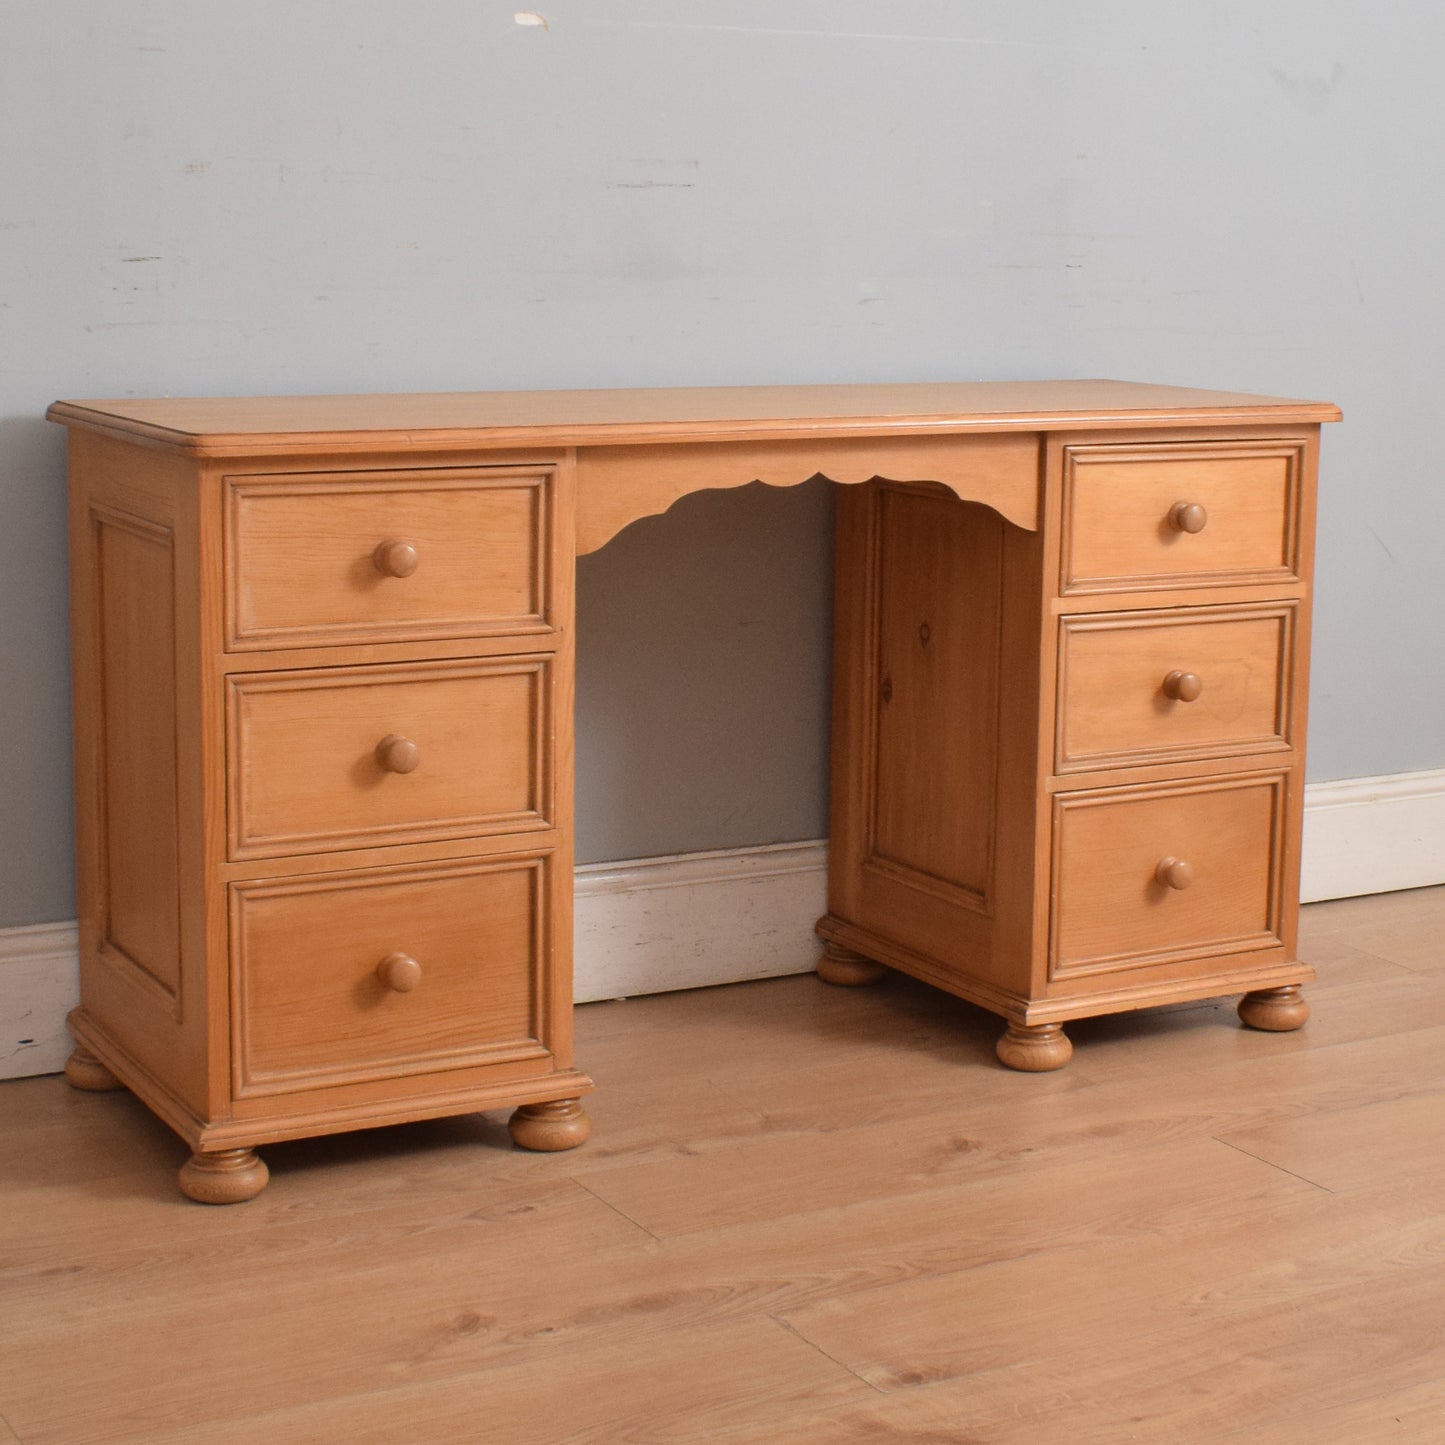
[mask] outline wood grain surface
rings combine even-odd
[[[898,976],[860,992],[793,978],[581,1008],[577,1033],[599,1077],[596,1142],[572,1154],[541,1156],[510,1150],[502,1113],[271,1146],[269,1190],[241,1209],[202,1210],[176,1197],[170,1179],[186,1148],[129,1094],[77,1095],[55,1077],[0,1084],[0,1420],[21,1445],[211,1445],[493,1440],[541,1445],[706,1441],[861,1445],[865,1442],[1297,1444],[1343,1441],[1436,1445],[1445,1404],[1445,1224],[1438,1122],[1445,1108],[1445,888],[1306,908],[1301,951],[1320,971],[1309,1028],[1277,1037],[1239,1028],[1228,1002],[1075,1023],[1080,1052],[1067,1071],[1024,1078],[992,1063],[993,1018]]]
[[[400,395],[79,400],[55,402],[47,416],[68,425],[118,432],[203,455],[280,450],[346,448],[362,433],[369,446],[480,445],[582,446],[686,439],[695,441],[774,437],[1102,427],[1154,421],[1171,424],[1315,423],[1339,420],[1340,410],[1329,403],[1109,380],[1046,381],[448,393]]]

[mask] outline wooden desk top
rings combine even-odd
[[[210,456],[354,447],[360,435],[373,447],[545,447],[1078,429],[1133,425],[1305,424],[1340,420],[1340,410],[1330,403],[1109,380],[493,392],[244,398],[111,399],[55,402],[47,414],[54,421]]]

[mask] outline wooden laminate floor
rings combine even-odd
[[[806,977],[582,1008],[578,1056],[597,1078],[594,1142],[572,1155],[514,1152],[497,1115],[270,1147],[271,1187],[254,1203],[220,1210],[186,1203],[173,1188],[183,1146],[127,1095],[77,1095],[55,1077],[0,1084],[0,1443],[367,1443],[796,1442],[800,1445],[1102,1445],[1138,1441],[1188,1445],[1445,1441],[1445,888],[1319,905],[1306,910],[1306,953],[1320,970],[1311,1023],[1297,1036],[1240,1030],[1229,1002],[1074,1024],[1075,1062],[1057,1075],[1013,1075],[993,1062],[994,1019],[901,978],[863,992],[833,991]]]

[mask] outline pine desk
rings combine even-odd
[[[56,403],[49,416],[69,426],[82,999],[67,1076],[80,1088],[128,1087],[190,1143],[182,1190],[207,1203],[252,1198],[268,1177],[254,1146],[293,1137],[506,1106],[520,1146],[565,1150],[588,1136],[571,1039],[574,559],[694,489],[830,477],[838,488],[829,904],[819,974],[831,984],[865,984],[888,965],[997,1012],[1007,1023],[998,1055],[1017,1070],[1057,1069],[1072,1052],[1061,1024],[1077,1017],[1239,992],[1246,1024],[1290,1030],[1307,1016],[1295,939],[1318,427],[1340,413],[1324,403],[1103,381]]]

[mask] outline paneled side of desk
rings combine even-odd
[[[1042,506],[1038,532],[1023,532],[990,512],[927,488],[876,482],[838,497],[830,892],[821,975],[837,983],[867,983],[886,963],[996,1011],[1009,1023],[999,1053],[1014,1068],[1054,1068],[1067,1061],[1066,1019],[1239,992],[1246,1021],[1265,1028],[1297,1027],[1307,1013],[1298,988],[1314,974],[1295,957],[1317,427],[1287,426],[1041,435]]]

